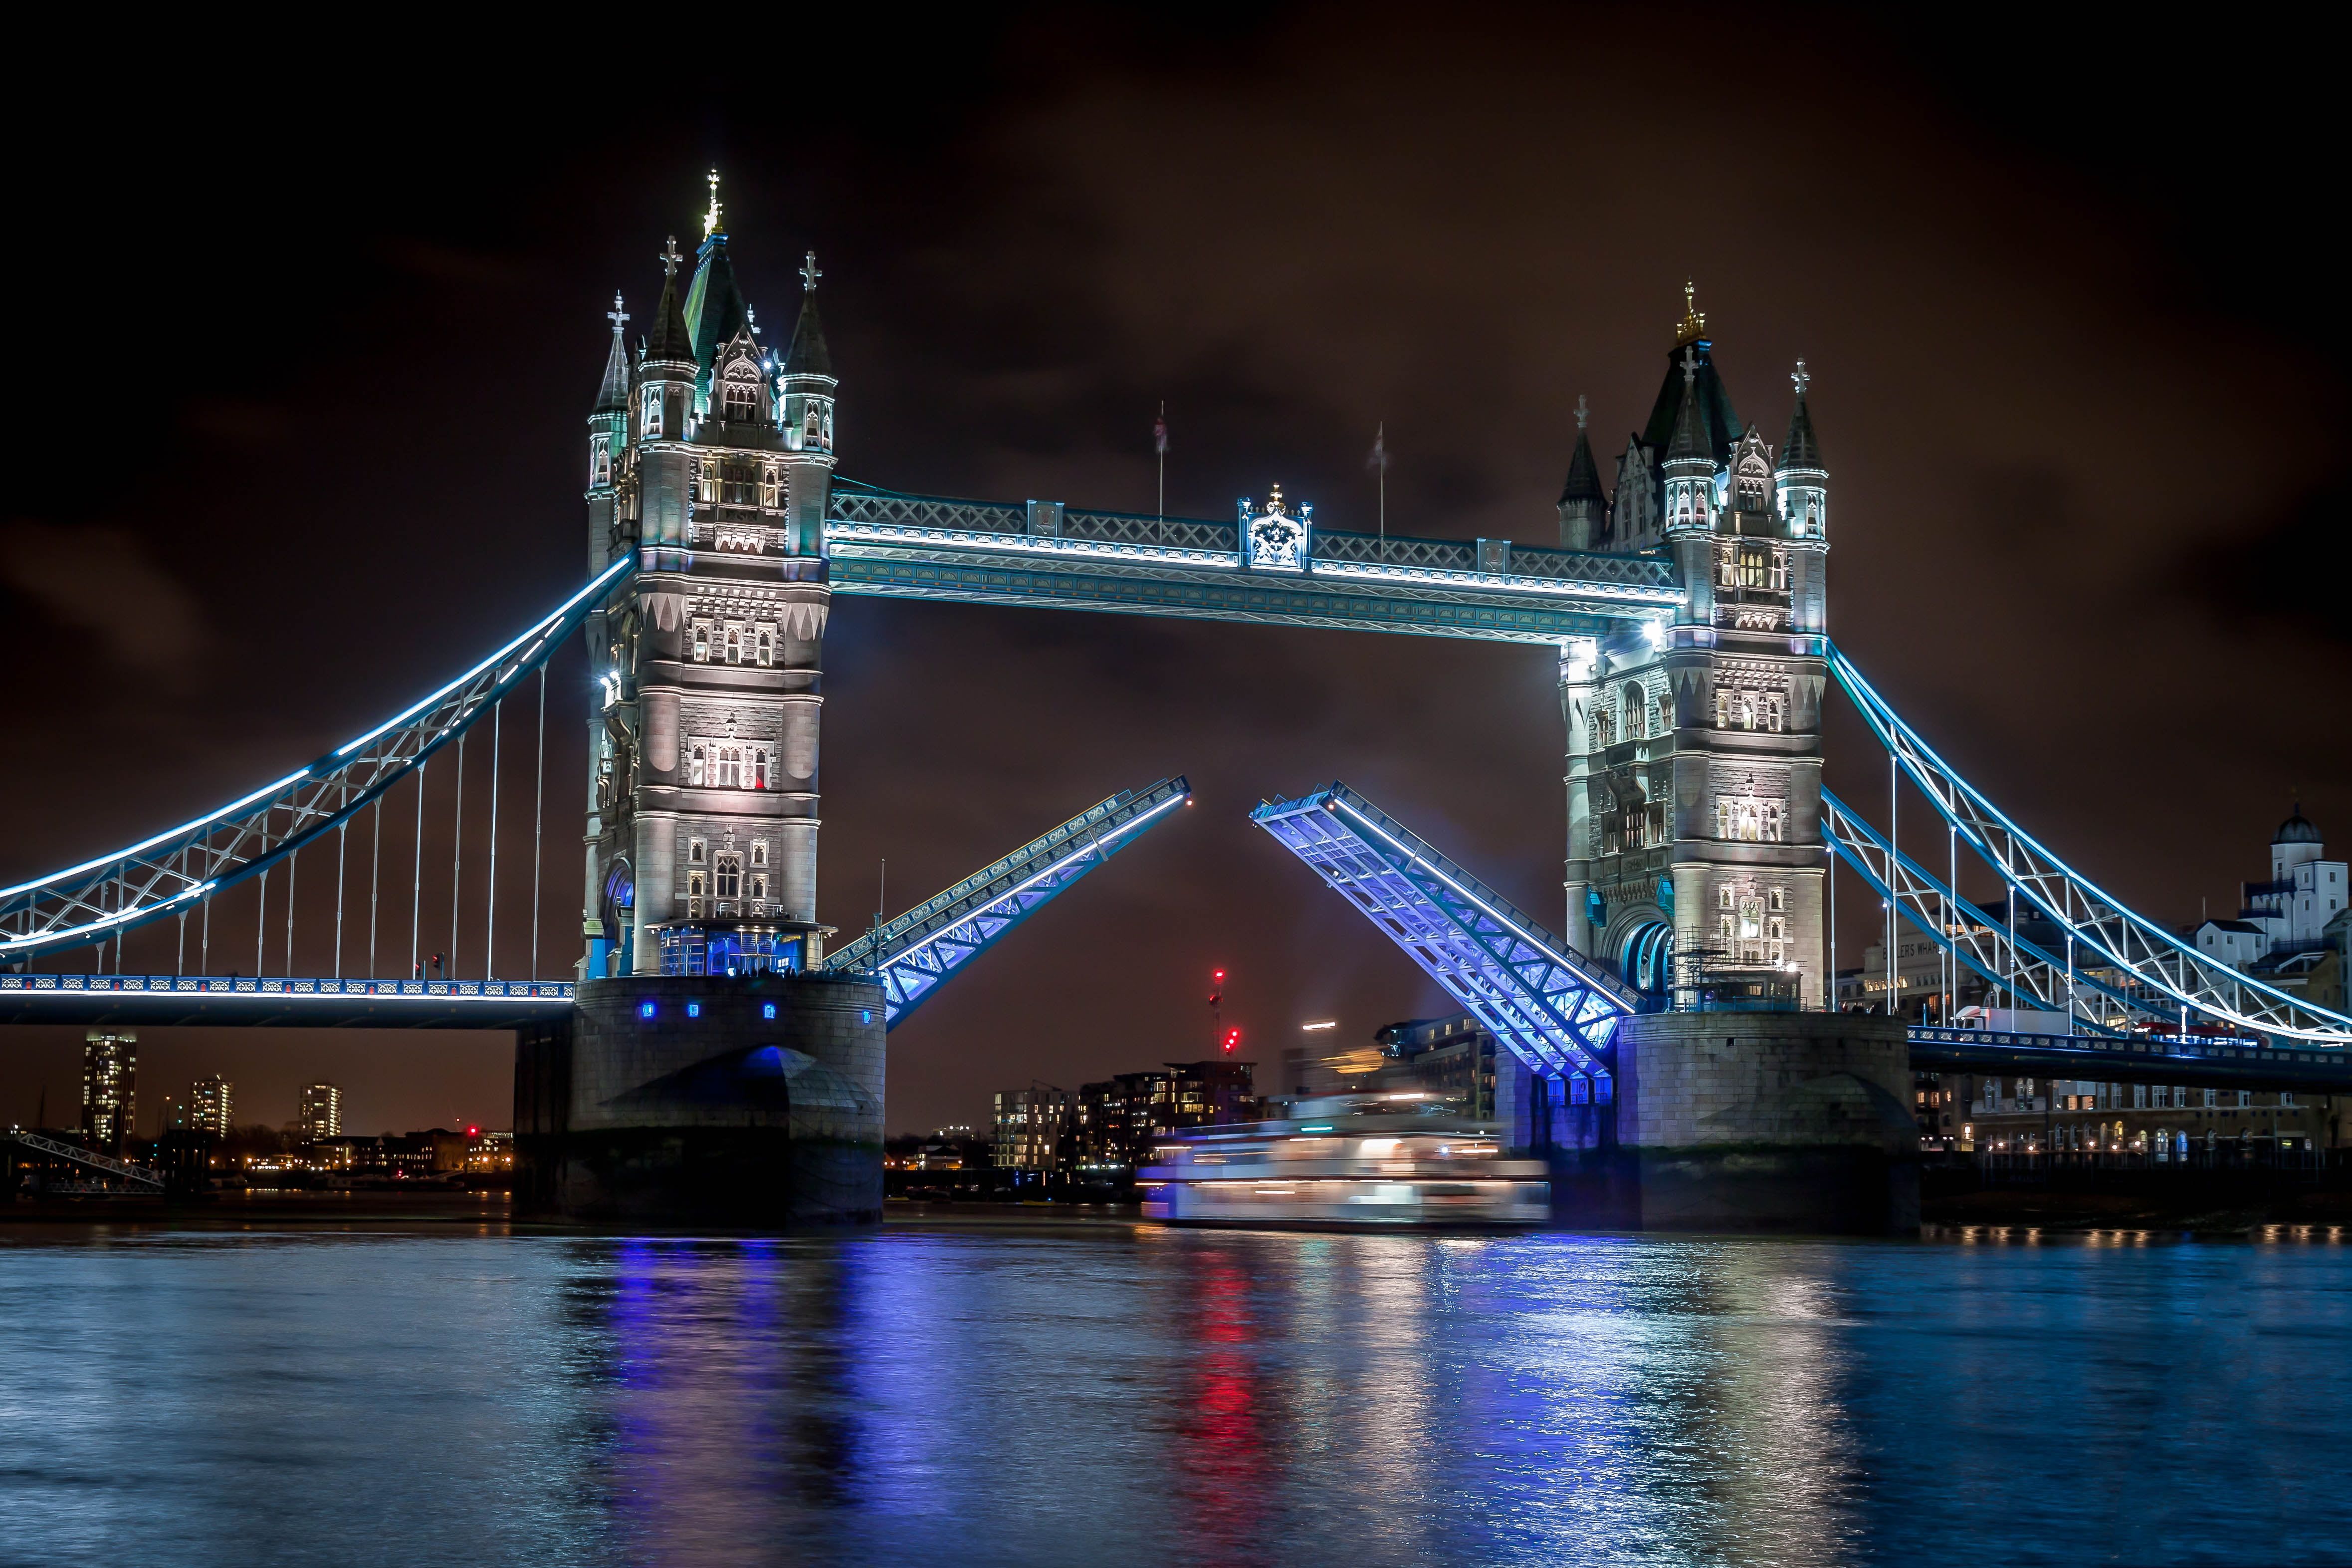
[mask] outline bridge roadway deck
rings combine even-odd
[[[1989,1074],[2068,1078],[2086,1080],[2273,1089],[2319,1093],[2352,1093],[2352,1053],[2338,1048],[2295,1046],[2271,1047],[2242,1039],[2029,1035],[1915,1026],[1908,1031],[1914,1071],[1971,1071]]]
[[[375,978],[116,975],[111,974],[0,974],[0,1024],[494,1029],[568,1017],[572,1008],[573,984],[552,981],[406,981]]]

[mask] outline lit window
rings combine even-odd
[[[709,628],[708,625],[698,623],[694,627],[692,637],[692,660],[698,663],[708,663],[709,658]]]
[[[1777,888],[1770,890],[1768,896],[1768,907],[1774,911],[1786,910],[1786,890]]]
[[[689,763],[689,784],[698,786],[705,784],[707,773],[707,749],[699,744],[691,748]]]
[[[751,773],[748,786],[756,789],[765,789],[769,787],[769,772],[770,753],[766,747],[752,748]]]
[[[725,633],[724,644],[725,662],[730,665],[740,664],[741,660],[741,633],[740,627],[729,626]]]
[[[717,896],[723,900],[736,899],[740,894],[741,877],[741,857],[740,853],[730,852],[719,854],[716,863],[716,879]]]
[[[763,626],[758,631],[756,660],[760,667],[770,667],[773,660],[773,634],[771,629]]]
[[[769,841],[762,839],[753,841],[751,851],[751,865],[755,867],[766,867],[769,863]]]
[[[659,437],[662,433],[663,414],[661,389],[657,386],[649,386],[644,389],[642,423],[643,434],[650,437]]]

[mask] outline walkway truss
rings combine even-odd
[[[887,1026],[895,1026],[948,980],[1040,908],[1191,799],[1188,782],[1181,775],[1107,798],[827,957],[826,969],[838,973],[874,973],[884,986]]]
[[[309,765],[193,822],[102,858],[0,892],[0,963],[105,940],[160,918],[186,912],[216,891],[264,871],[349,820],[493,708],[583,626],[636,565],[630,555],[601,573],[550,615],[468,671],[395,717]]]
[[[1636,994],[1528,918],[1488,887],[1341,783],[1302,797],[1262,805],[1252,818],[1353,904],[1534,1072],[1569,1085],[1569,1103],[1612,1100],[1613,1034],[1619,1021],[1637,1010]]]
[[[2021,1004],[2068,1016],[2078,1032],[2102,1035],[2139,1020],[2186,1029],[2191,1023],[2219,1024],[2269,1037],[2280,1046],[2352,1046],[2352,1020],[2217,962],[2096,886],[2026,833],[1924,742],[1838,649],[1825,650],[1833,673],[1884,747],[1948,824],[1956,839],[2000,876],[2011,910],[2041,916],[2057,929],[2057,946],[2038,945],[2019,934],[2020,921],[1996,917],[1959,898],[1952,885],[1902,854],[1842,801],[1823,790],[1825,836],[1832,850],[1930,939]]]

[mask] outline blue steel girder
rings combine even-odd
[[[30,882],[0,890],[0,962],[101,942],[156,919],[189,910],[215,892],[268,868],[341,826],[490,710],[573,634],[636,567],[634,554],[616,561],[516,638],[451,682],[395,716],[310,764],[193,822]]]
[[[1568,637],[1608,636],[1632,622],[1668,616],[1682,598],[1672,563],[1659,557],[1525,548],[1507,542],[1390,538],[1315,530],[1303,570],[1255,570],[1241,549],[1239,524],[899,495],[845,483],[834,492],[826,530],[831,584],[841,593],[1434,636],[1556,646]]]
[[[1959,896],[1946,882],[1900,852],[1825,786],[1821,791],[1826,844],[1884,900],[1890,900],[1908,921],[1992,985],[2037,1008],[2067,1016],[2077,1029],[2108,1035],[2132,1016],[2162,1019],[2162,1010],[2011,931],[2005,923]],[[2101,997],[2126,1013],[2124,1019],[2086,1012]]]
[[[1913,1026],[1907,1030],[1911,1066],[1916,1070],[2049,1077],[2095,1082],[2138,1082],[2293,1090],[2331,1094],[2352,1094],[2352,1054],[2327,1047],[2271,1047],[2249,1037],[2175,1036],[2050,1036],[1936,1026]]]
[[[1186,779],[1179,776],[1110,796],[828,956],[825,966],[833,972],[877,973],[885,990],[886,1026],[894,1026],[953,975],[1036,910],[1191,798]]]
[[[1551,1079],[1589,1079],[1596,1100],[1609,1098],[1614,1061],[1613,1035],[1618,1021],[1638,1010],[1636,994],[1531,921],[1488,887],[1341,783],[1302,797],[1263,804],[1251,817],[1364,914],[1531,1069]]]
[[[2352,1016],[2326,1009],[2211,959],[2161,925],[2132,910],[2077,872],[2029,835],[1932,750],[1869,683],[1842,650],[1828,649],[1831,669],[1880,742],[1967,845],[2017,893],[2127,981],[2127,989],[2163,1008],[2181,1008],[2233,1027],[2331,1047],[2352,1046]]]

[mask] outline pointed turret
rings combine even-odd
[[[1685,353],[1696,359],[1696,395],[1711,460],[1720,468],[1744,430],[1711,359],[1712,343],[1706,331],[1706,315],[1695,308],[1695,284],[1685,282],[1685,313],[1677,327],[1675,344],[1670,352],[1668,370],[1642,437],[1644,444],[1662,454],[1670,443],[1679,411],[1682,389],[1677,382]]]
[[[606,363],[593,412],[597,415],[625,413],[628,404],[630,371],[623,328],[630,318],[624,309],[622,295],[616,290],[614,300],[614,310],[606,314],[613,324],[612,339]]]
[[[775,383],[780,403],[780,427],[787,454],[795,552],[812,554],[822,553],[824,524],[835,454],[835,396],[837,387],[814,298],[821,274],[813,251],[806,254],[801,271],[804,290],[802,309]]]
[[[784,359],[783,373],[787,375],[812,375],[831,377],[833,373],[829,353],[814,301],[813,282],[804,294],[803,303]],[[814,256],[811,252],[806,265],[814,268]]]
[[[681,309],[676,279],[677,266],[685,259],[677,250],[674,236],[670,237],[660,258],[664,261],[666,276],[651,333],[645,346],[645,360],[649,364],[657,363],[691,364],[697,362],[692,344],[692,335]]]
[[[1711,471],[1717,462],[1702,413],[1696,387],[1696,367],[1695,352],[1685,348],[1683,363],[1683,390],[1670,434],[1664,449],[1664,464],[1671,473],[1677,464],[1705,463]]]
[[[750,315],[733,270],[720,205],[717,194],[719,175],[714,169],[709,176],[711,193],[709,206],[705,217],[705,235],[697,254],[698,263],[683,305],[683,320],[700,371],[699,384],[707,395],[718,350],[747,327]]]
[[[1685,345],[1682,362],[1683,391],[1662,462],[1664,527],[1669,533],[1685,529],[1712,529],[1717,464],[1709,441],[1697,392],[1698,366],[1695,345]]]
[[[1600,481],[1587,431],[1589,413],[1586,398],[1580,396],[1577,407],[1578,437],[1558,507],[1563,549],[1587,550],[1598,547],[1606,532],[1607,498]]]
[[[1807,394],[1811,378],[1801,358],[1791,377],[1796,396],[1786,439],[1775,474],[1778,505],[1788,538],[1798,540],[1825,539],[1827,475],[1809,410]]]

